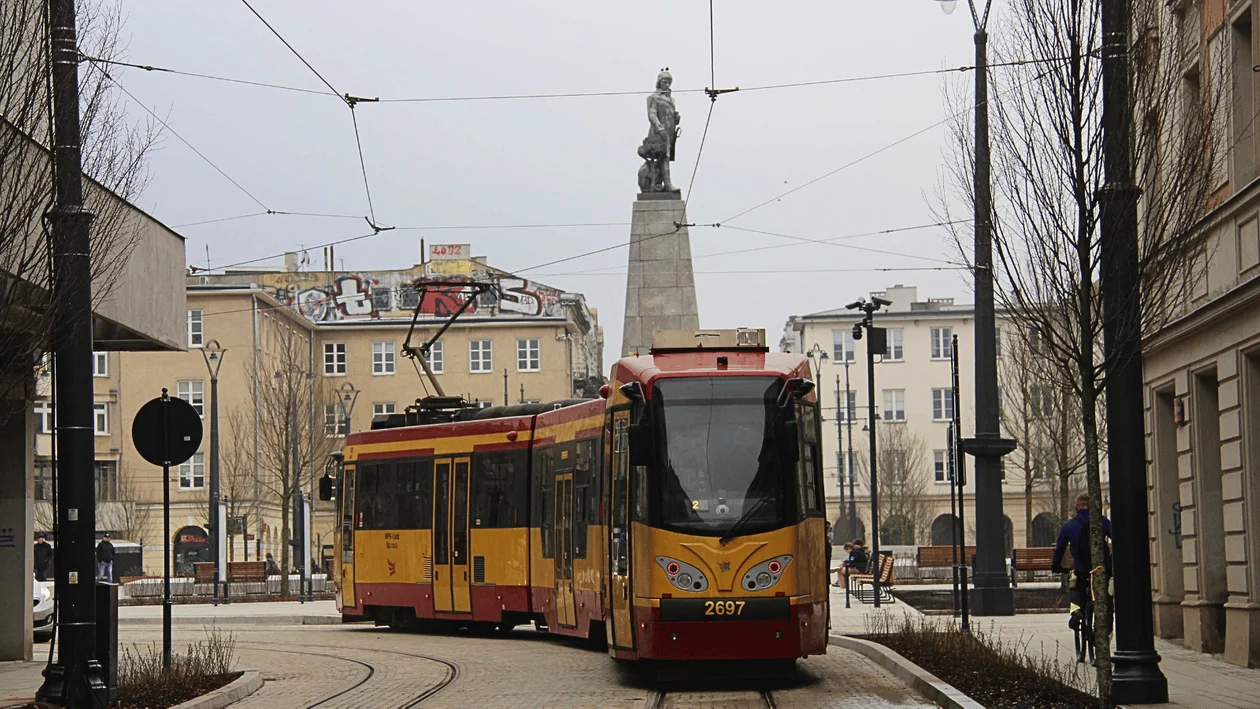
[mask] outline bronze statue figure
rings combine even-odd
[[[650,125],[648,134],[638,149],[638,154],[646,161],[639,169],[638,178],[639,188],[641,193],[680,192],[670,181],[670,162],[675,159],[677,138],[680,132],[680,117],[671,94],[672,77],[666,68],[658,74],[655,92],[647,97],[647,109]]]

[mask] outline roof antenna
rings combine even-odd
[[[210,247],[208,242],[205,246],[207,265],[206,270],[209,271],[211,267],[210,252]]]

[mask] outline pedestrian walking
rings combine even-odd
[[[96,548],[97,566],[97,571],[96,580],[99,582],[104,582],[108,583],[113,581],[112,567],[115,554],[115,549],[110,539],[110,535],[106,533]]]
[[[39,533],[37,536],[34,548],[34,572],[36,580],[41,581],[48,581],[49,574],[53,559],[53,549],[47,542],[45,534]]]

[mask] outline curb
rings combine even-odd
[[[335,616],[186,616],[173,618],[173,625],[193,625],[208,626],[231,625],[328,625],[341,624],[342,618]],[[143,617],[139,618],[119,618],[119,626],[134,625],[162,625],[163,619],[159,617]]]
[[[949,709],[985,709],[984,706],[887,647],[865,640],[848,636],[830,635],[828,644],[855,651],[870,659],[886,669],[939,706]]]
[[[170,709],[221,709],[241,700],[255,692],[263,686],[263,679],[260,672],[251,670],[245,670],[242,676],[225,686],[201,696],[175,706]]]

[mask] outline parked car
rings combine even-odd
[[[54,628],[53,619],[54,604],[53,599],[53,582],[41,582],[32,578],[33,588],[33,608],[32,613],[34,638],[38,641],[46,641],[52,638]]]

